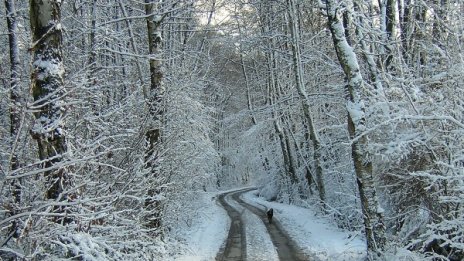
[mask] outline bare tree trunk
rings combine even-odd
[[[274,103],[275,96],[279,95],[278,94],[278,82],[276,73],[277,65],[274,48],[275,44],[273,38],[264,40],[266,44],[265,57],[267,69],[267,105],[272,106]],[[272,113],[274,128],[277,134],[282,154],[284,165],[285,175],[288,175],[293,181],[295,176],[292,164],[291,163],[291,157],[289,154],[289,147],[287,146],[288,142],[286,142],[287,138],[280,124],[280,120],[277,114],[273,108]],[[272,27],[270,19],[272,7],[269,5],[260,8],[261,26],[261,31],[264,37],[272,30]]]
[[[245,81],[246,91],[247,101],[247,105],[250,115],[253,124],[256,125],[257,123],[256,119],[253,112],[252,99],[251,99],[249,79],[246,68],[246,66],[243,55],[243,50],[242,43],[241,42],[239,48],[240,48],[239,52],[241,67],[242,73]],[[236,17],[236,21],[240,38],[242,35],[242,27],[239,20],[238,15]]]
[[[19,75],[20,65],[17,32],[16,14],[14,0],[5,0],[6,13],[8,32],[9,45],[10,63],[10,69],[11,73],[10,78],[10,134],[12,141],[12,152],[10,164],[11,170],[15,170],[19,168],[18,156],[15,150],[15,140],[17,139],[20,127],[20,114],[18,109],[20,106],[20,96]],[[20,189],[19,184],[15,184],[13,193],[16,201],[19,202],[20,194]]]
[[[31,78],[31,90],[34,102],[31,107],[34,111],[35,120],[34,125],[31,131],[33,138],[37,141],[39,157],[42,161],[45,175],[48,183],[47,185],[46,198],[50,199],[61,200],[65,199],[62,193],[70,182],[67,170],[63,166],[68,149],[66,143],[63,100],[66,94],[63,81],[64,69],[62,58],[62,36],[61,13],[61,1],[47,0],[30,0],[30,21],[33,43],[32,49],[33,55]],[[63,208],[56,208],[55,211],[63,212]]]
[[[386,52],[385,68],[388,70],[391,66],[394,55],[395,48],[397,39],[397,29],[398,23],[397,19],[398,13],[398,5],[397,0],[386,0],[386,33],[387,35]]]
[[[164,17],[155,17],[154,8],[154,1],[149,0],[145,0],[145,10],[147,17],[148,43],[150,59],[149,57],[150,79],[150,87],[147,94],[146,100],[151,118],[151,124],[146,134],[146,138],[148,142],[149,147],[146,154],[146,161],[148,166],[150,166],[150,161],[158,156],[154,154],[156,145],[160,139],[161,116],[162,112],[161,108],[161,104],[164,91],[161,83],[163,75],[161,68],[161,59],[153,57],[158,54],[159,56],[161,44],[161,33],[160,29],[161,23]]]
[[[96,10],[97,0],[93,0],[91,4],[91,21],[90,42],[90,48],[88,64],[89,64],[89,82],[91,86],[93,84],[91,83],[94,79],[94,75],[96,67],[96,55],[97,57],[96,48]]]
[[[289,176],[293,181],[293,173],[291,173],[292,169],[291,161],[291,157],[289,155],[289,149],[287,139],[281,126],[278,119],[274,119],[274,126],[275,130],[278,135],[282,152],[283,157],[285,174]]]
[[[285,133],[281,125],[281,121],[279,116],[273,107],[272,112],[274,128],[278,136],[279,141],[282,153],[285,173],[285,175],[289,176],[293,183],[296,180],[294,170],[290,153],[290,149],[287,135]],[[272,43],[268,43],[268,48],[266,57],[268,69],[268,105],[272,107],[275,103],[276,97],[278,97],[278,85],[277,76],[275,70],[277,65],[276,63],[274,51],[271,49]]]
[[[383,218],[383,210],[380,206],[378,201],[372,167],[372,163],[368,156],[367,148],[368,144],[368,140],[367,135],[362,134],[366,127],[365,123],[364,104],[361,98],[361,90],[364,84],[357,58],[351,46],[347,43],[344,32],[345,30],[338,9],[333,0],[327,0],[327,10],[329,25],[338,59],[342,67],[347,79],[347,93],[348,129],[352,142],[352,157],[357,178],[357,182],[360,195],[368,249],[368,255],[374,259],[384,249],[385,241],[385,228]]]
[[[130,19],[128,19],[128,15],[124,4],[123,1],[119,0],[119,5],[121,9],[123,17],[125,18],[129,34],[130,40],[129,38],[130,44],[135,54],[138,54],[138,49],[135,41],[136,39],[134,35]],[[141,85],[144,85],[144,82],[142,73],[141,66],[138,60],[135,61],[137,71]],[[144,88],[144,95],[147,96],[147,92]]]
[[[19,138],[19,134],[21,123],[21,119],[19,110],[21,101],[20,100],[20,80],[19,73],[20,67],[19,52],[17,34],[17,26],[15,6],[14,0],[5,0],[6,14],[9,44],[10,64],[10,71],[11,71],[9,84],[10,90],[10,130],[11,146],[10,167],[11,171],[18,169],[20,164],[16,150]],[[13,205],[11,208],[10,216],[14,216],[18,211],[21,200],[21,179],[13,179],[11,185],[13,201]],[[12,221],[11,236],[13,237],[17,237],[18,233],[17,229],[18,225],[16,221]]]
[[[146,138],[148,145],[145,156],[145,162],[146,166],[154,177],[160,176],[158,168],[159,162],[159,145],[161,138],[161,134],[162,116],[163,112],[162,107],[162,102],[164,91],[162,84],[163,74],[161,68],[161,59],[154,55],[160,55],[161,41],[161,25],[168,13],[167,11],[162,15],[155,15],[155,1],[151,0],[145,0],[145,12],[146,16],[149,53],[150,83],[150,87],[145,97],[148,106],[150,117],[150,121],[149,128],[146,133]],[[160,191],[156,188],[151,188],[148,192],[149,199],[145,203],[146,207],[150,208],[152,212],[150,217],[149,227],[161,227],[161,219],[160,215],[162,206],[160,202],[153,199]],[[176,3],[171,6],[174,8]]]
[[[325,201],[326,195],[321,163],[321,147],[319,138],[314,123],[309,102],[309,98],[307,95],[303,81],[303,70],[302,66],[299,40],[298,22],[296,18],[296,8],[293,0],[287,0],[289,19],[289,25],[292,38],[293,67],[297,89],[301,100],[302,100],[303,112],[309,127],[310,134],[309,136],[314,149],[313,157],[315,165],[317,183],[319,194],[319,198],[323,204]],[[311,184],[307,183],[309,187]]]
[[[285,132],[281,125],[280,115],[273,109],[272,115],[273,113],[274,124],[275,130],[278,135],[281,147],[284,163],[285,175],[289,176],[292,183],[296,183],[295,167],[294,169],[293,162],[291,152],[291,148],[289,144],[288,136]],[[277,68],[274,51],[271,49],[269,49],[270,55],[268,55],[269,81],[269,105],[272,106],[275,104],[275,101],[278,97],[279,93],[277,89],[279,84],[277,78],[275,68]]]
[[[411,31],[409,27],[410,21],[412,4],[410,4],[410,0],[402,0],[400,1],[399,10],[399,23],[400,31],[399,29],[400,35],[399,34],[400,39],[400,43],[402,51],[402,58],[407,61],[408,61],[408,56],[407,56],[409,49],[409,41],[408,36],[410,32]]]
[[[247,74],[245,62],[243,58],[243,54],[241,50],[240,53],[240,59],[242,71],[245,80],[246,90],[247,102],[247,106],[249,111],[252,122],[255,126],[257,123],[257,121],[254,115],[252,101],[250,90],[248,75]]]
[[[357,19],[356,27],[355,31],[357,38],[361,45],[362,54],[367,64],[369,75],[370,80],[377,93],[383,93],[383,86],[381,80],[381,76],[379,75],[379,71],[375,57],[372,51],[370,34],[365,35],[362,28],[367,28],[367,23],[368,23],[363,15],[359,15]],[[367,13],[364,9],[363,1],[354,0],[354,7],[355,11],[362,13]],[[369,10],[372,10],[371,3],[368,3]]]
[[[433,26],[433,34],[435,42],[441,47],[444,46],[447,39],[447,36],[446,29],[449,18],[448,19],[450,5],[450,1],[448,0],[435,0],[436,5],[435,3],[436,8]]]
[[[91,4],[90,8],[91,18],[91,25],[89,41],[90,41],[89,46],[90,49],[88,55],[88,67],[89,65],[87,76],[87,86],[90,87],[95,86],[96,82],[95,76],[96,68],[97,55],[96,44],[96,10],[97,0],[93,0],[90,4]],[[91,108],[93,109],[93,113],[97,116],[99,108],[101,102],[98,95],[94,95],[91,99]]]
[[[149,111],[149,128],[146,132],[146,139],[148,143],[148,147],[145,154],[145,162],[146,166],[150,171],[150,173],[154,179],[159,174],[157,169],[158,163],[158,154],[157,147],[160,140],[161,110],[162,89],[161,82],[163,75],[161,69],[161,61],[152,57],[149,58],[150,78],[150,87],[145,96]],[[159,29],[161,21],[155,21],[154,6],[154,1],[149,0],[145,0],[145,10],[147,17],[147,30],[149,54],[151,56],[158,54],[161,43],[161,37]],[[154,199],[155,195],[160,193],[157,188],[150,188],[148,192],[148,197],[145,202],[145,206],[150,213],[147,217],[147,226],[150,228],[157,228],[161,226],[161,205],[159,201]]]

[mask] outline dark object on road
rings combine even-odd
[[[272,221],[273,215],[273,210],[271,207],[268,211],[267,209],[267,212],[266,212],[268,220],[271,225]]]

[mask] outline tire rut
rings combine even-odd
[[[227,238],[223,248],[222,247],[216,257],[216,261],[244,261],[246,258],[246,240],[244,227],[243,222],[241,218],[241,213],[234,208],[226,202],[225,197],[232,194],[237,193],[242,193],[242,189],[241,191],[237,191],[220,194],[218,198],[220,203],[224,208],[227,212],[231,220],[231,224]]]
[[[231,195],[234,200],[260,218],[265,226],[277,251],[280,260],[285,261],[308,261],[311,259],[302,252],[295,242],[289,237],[278,220],[273,219],[272,223],[268,223],[266,212],[243,201],[240,197],[240,195],[248,191],[242,191],[242,192]]]
[[[224,245],[221,249],[216,257],[216,261],[242,261],[246,260],[246,240],[244,223],[241,217],[241,213],[226,202],[225,197],[230,195],[233,200],[260,218],[267,230],[271,238],[273,244],[277,251],[280,260],[285,261],[307,261],[311,259],[302,252],[295,242],[289,237],[278,221],[274,219],[271,225],[267,220],[266,212],[243,201],[240,197],[241,194],[255,189],[254,188],[230,192],[219,195],[218,199],[220,203],[226,210],[231,220],[231,224],[227,239]]]

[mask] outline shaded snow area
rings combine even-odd
[[[243,200],[264,210],[264,206],[274,209],[274,218],[280,222],[287,232],[302,249],[307,254],[316,260],[349,261],[364,260],[367,246],[363,238],[348,231],[341,230],[334,225],[321,218],[316,217],[313,210],[285,204],[273,202],[269,202],[255,195],[256,191],[251,191],[243,195]]]
[[[187,245],[186,250],[182,253],[173,258],[173,260],[186,261],[209,261],[214,260],[220,248],[227,237],[230,225],[230,221],[226,211],[220,205],[217,200],[217,195],[223,192],[205,192],[198,196],[198,200],[202,208],[192,219],[192,225],[186,227],[176,236]]]
[[[279,261],[278,255],[275,249],[269,234],[267,233],[267,229],[259,218],[248,210],[243,207],[233,200],[230,199],[230,196],[226,196],[226,201],[241,213],[241,216],[245,226],[246,238],[246,254],[247,260],[274,261]]]

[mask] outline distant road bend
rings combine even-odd
[[[240,197],[244,193],[254,190],[254,188],[249,188],[229,192],[221,194],[218,198],[220,203],[227,212],[231,220],[231,224],[228,236],[224,245],[219,252],[216,258],[217,261],[245,261],[247,256],[246,251],[246,236],[244,224],[241,213],[226,202],[226,197],[230,199],[227,200],[233,200],[260,218],[263,223],[266,227],[276,250],[281,261],[300,261],[311,260],[306,256],[304,255],[293,241],[282,228],[281,224],[275,219],[269,225],[265,211],[244,202]]]

